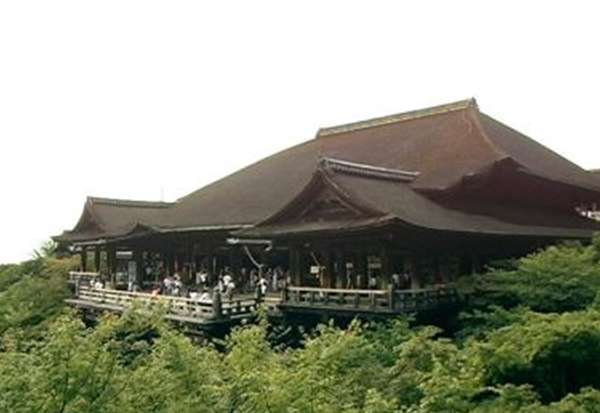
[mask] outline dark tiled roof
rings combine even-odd
[[[413,188],[433,191],[448,189],[461,182],[465,176],[476,175],[509,158],[521,164],[523,169],[532,174],[583,188],[591,188],[600,194],[600,183],[592,180],[587,172],[536,142],[480,113],[474,101],[470,100],[439,107],[321,130],[317,138],[275,154],[183,198],[172,207],[168,215],[168,225],[175,227],[210,225],[223,223],[250,224],[262,221],[280,208],[307,184],[321,157],[328,157],[380,167],[419,172],[413,184]]]
[[[424,229],[462,233],[476,233],[496,235],[528,235],[564,238],[575,237],[587,238],[600,229],[600,224],[583,217],[574,211],[551,211],[512,206],[488,204],[470,205],[471,210],[450,209],[430,200],[413,189],[407,184],[374,177],[360,176],[354,174],[334,173],[321,170],[315,173],[328,175],[322,182],[329,182],[330,189],[338,192],[346,199],[350,199],[357,205],[365,206],[370,210],[378,212],[377,216],[366,216],[362,219],[347,221],[314,221],[304,222],[291,219],[286,222],[274,222],[270,219],[255,227],[239,232],[240,236],[276,236],[300,233],[313,233],[339,231],[350,231],[368,226],[400,223]]]
[[[479,112],[474,99],[464,101],[320,130],[316,138],[282,151],[255,163],[186,196],[167,208],[155,208],[161,212],[139,215],[123,208],[113,210],[106,204],[106,214],[99,218],[110,235],[125,231],[139,222],[160,227],[162,231],[224,227],[233,228],[251,225],[262,222],[280,210],[309,183],[322,158],[332,158],[353,164],[370,165],[381,170],[397,170],[414,172],[414,180],[407,184],[406,197],[413,197],[415,203],[427,203],[427,211],[437,216],[432,216],[428,223],[439,222],[439,228],[451,227],[447,221],[452,212],[418,194],[448,191],[464,183],[465,179],[487,174],[498,164],[511,165],[522,173],[563,184],[584,192],[586,197],[600,200],[600,179],[527,137]],[[365,193],[372,190],[372,202],[383,208],[392,196],[379,191],[384,187],[374,183],[372,188],[362,188]],[[570,199],[585,196],[575,194]],[[80,232],[77,226],[73,232]]]
[[[161,221],[161,217],[173,203],[115,199],[92,197],[88,197],[81,216],[73,231],[66,231],[62,234],[53,238],[58,241],[69,241],[74,242],[116,236],[131,232],[139,225],[154,226]]]

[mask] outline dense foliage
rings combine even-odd
[[[492,303],[506,306],[523,305],[540,312],[558,312],[584,309],[595,300],[600,287],[600,237],[596,237],[592,244],[584,246],[577,242],[554,246],[504,265],[492,269],[482,276],[471,277],[466,281],[473,289],[474,305],[481,307]]]
[[[0,268],[0,330],[2,337],[0,352],[0,411],[15,412],[323,412],[414,412],[515,412],[532,413],[600,411],[600,312],[596,296],[599,242],[591,246],[572,244],[551,248],[518,261],[512,268],[491,271],[484,278],[487,296],[460,320],[462,328],[452,339],[433,326],[414,326],[407,317],[385,323],[364,324],[356,321],[344,329],[328,323],[305,335],[301,347],[280,346],[266,320],[235,329],[223,342],[197,344],[165,323],[159,312],[149,315],[133,310],[120,317],[106,316],[94,327],[85,326],[78,315],[61,305],[65,292],[56,278],[70,263],[42,257],[34,264]]]

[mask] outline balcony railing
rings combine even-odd
[[[290,286],[283,290],[280,297],[269,295],[259,300],[264,303],[269,314],[274,315],[282,312],[307,311],[311,312],[332,311],[343,313],[361,313],[394,314],[439,309],[457,304],[457,296],[455,290],[440,285],[434,288],[403,290],[369,290],[331,289],[308,287],[294,287]],[[258,302],[256,298],[249,296],[228,300],[215,293],[211,302],[205,302],[187,298],[101,288],[96,288],[77,281],[74,298],[67,300],[69,304],[82,308],[118,312],[122,312],[136,304],[140,308],[150,311],[159,307],[164,308],[168,319],[199,324],[205,324],[253,317],[256,313]]]
[[[166,318],[180,321],[203,322],[214,321],[218,319],[238,319],[245,318],[255,315],[257,304],[256,300],[247,298],[222,301],[218,299],[211,302],[202,302],[186,298],[161,295],[154,295],[145,293],[121,291],[110,289],[97,289],[85,286],[80,286],[75,293],[75,298],[67,301],[71,304],[80,307],[92,308],[117,312],[122,312],[131,307],[136,303],[143,309],[151,310],[161,307],[166,308]]]
[[[289,287],[284,293],[281,304],[286,307],[309,308],[326,308],[335,310],[364,311],[370,312],[389,313],[406,312],[435,309],[441,307],[454,304],[458,301],[455,290],[440,286],[432,288],[404,290],[371,290],[329,289],[309,287]]]

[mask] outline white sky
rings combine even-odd
[[[351,122],[476,96],[482,111],[528,135],[586,168],[600,167],[600,138],[596,120],[600,90],[598,2],[452,1],[223,1],[46,1],[8,0],[0,2],[0,262],[22,261],[48,237],[74,227],[87,196],[158,200],[173,200],[265,156],[313,137],[319,127]]]

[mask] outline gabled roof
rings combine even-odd
[[[511,159],[523,172],[591,192],[600,200],[600,182],[596,177],[536,142],[479,112],[475,100],[471,99],[437,107],[319,130],[316,138],[273,155],[192,193],[180,200],[170,209],[167,220],[169,226],[176,227],[223,224],[251,224],[262,221],[281,208],[308,183],[320,159],[326,157],[377,167],[412,171],[419,173],[411,185],[415,189],[433,192],[448,190],[460,184],[465,177],[485,174],[496,164]]]
[[[407,197],[415,197],[415,202],[432,202],[431,199],[448,200],[447,193],[461,193],[486,182],[485,178],[499,172],[512,178],[508,182],[523,181],[525,189],[543,183],[543,188],[568,195],[559,197],[562,209],[571,209],[582,204],[600,201],[600,179],[529,138],[480,112],[474,99],[319,130],[315,138],[270,156],[185,196],[172,205],[162,204],[146,208],[136,205],[113,205],[109,202],[91,203],[107,211],[94,213],[66,237],[123,236],[139,222],[162,231],[209,231],[215,228],[240,229],[264,221],[282,209],[309,184],[322,159],[334,159],[339,162],[333,167],[352,170],[358,165],[368,165],[374,175],[397,171],[400,177],[409,178],[403,185]],[[373,199],[379,199],[377,208],[383,208],[389,200],[375,191],[391,190],[388,183],[373,183],[360,191],[373,191]],[[445,216],[447,208],[437,205],[437,214]],[[360,176],[348,177],[342,180],[360,180]],[[512,190],[509,185],[504,192]]]
[[[473,206],[473,210],[469,212],[447,208],[429,199],[415,190],[405,181],[388,179],[380,176],[328,169],[325,163],[316,170],[311,181],[288,205],[268,219],[252,228],[240,231],[239,235],[245,237],[272,237],[307,234],[356,231],[384,225],[394,225],[398,224],[422,229],[458,233],[472,233],[494,235],[525,235],[565,238],[574,237],[591,237],[595,231],[600,230],[600,224],[581,216],[574,211],[547,211],[507,205],[503,206],[485,204]],[[363,211],[362,216],[354,216],[347,219],[323,219],[319,214],[308,216],[302,211],[311,210],[307,205],[313,200],[319,200],[324,192],[339,196],[339,202],[355,210]]]
[[[125,234],[135,231],[140,225],[151,226],[156,225],[161,221],[161,217],[172,203],[163,202],[128,200],[93,197],[88,197],[79,220],[74,229],[53,238],[57,241],[75,242],[85,240],[104,238]]]

